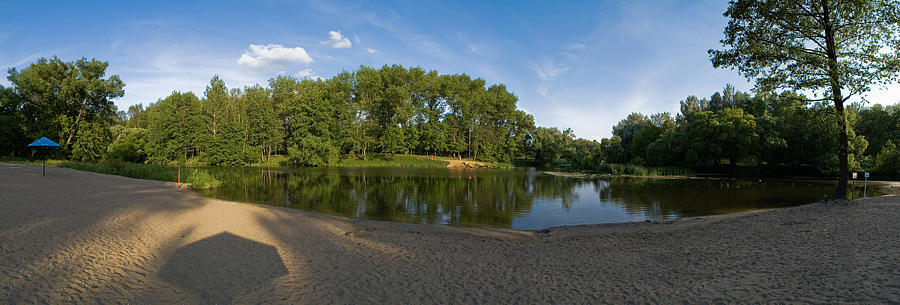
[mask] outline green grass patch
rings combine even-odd
[[[347,167],[412,167],[441,168],[447,166],[447,162],[436,159],[432,161],[429,156],[413,155],[395,154],[392,156],[389,154],[369,154],[365,160],[360,156],[355,155],[349,156],[345,159],[339,161],[332,166]]]
[[[140,179],[160,181],[176,182],[178,178],[178,169],[174,167],[154,164],[142,164],[130,163],[117,160],[110,160],[99,163],[91,163],[68,161],[56,161],[54,166],[98,173],[108,174]],[[222,183],[210,175],[207,171],[200,169],[183,168],[182,172],[183,182],[188,184],[194,189],[207,189],[216,187]]]
[[[8,163],[12,164],[31,165],[42,165],[42,161],[40,159],[36,159],[17,157],[11,157],[8,156],[0,158],[0,162]],[[46,160],[46,165],[50,165],[53,166],[64,161],[56,160]]]
[[[249,166],[258,167],[270,167],[287,166],[290,164],[290,160],[288,156],[284,155],[273,155],[269,157],[268,162],[261,162],[249,164]]]
[[[621,164],[601,163],[596,169],[595,173],[598,174],[621,175],[630,176],[694,176],[695,172],[690,169],[682,167],[645,167],[637,165],[627,164]]]
[[[131,163],[115,160],[112,160],[100,163],[89,163],[69,161],[62,162],[56,166],[80,170],[127,177],[150,180],[175,182],[177,179],[177,169],[161,165],[151,164],[139,164]]]

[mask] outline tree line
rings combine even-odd
[[[571,129],[535,127],[533,117],[516,108],[517,98],[503,84],[487,86],[483,79],[460,75],[441,75],[434,71],[390,65],[378,69],[362,66],[356,71],[345,71],[332,78],[315,80],[281,76],[271,79],[267,87],[228,88],[219,77],[213,77],[200,98],[192,92],[176,92],[145,107],[139,104],[119,112],[111,100],[124,95],[124,83],[115,75],[105,78],[106,63],[92,59],[64,62],[57,58],[41,59],[21,71],[10,69],[8,78],[14,86],[0,89],[0,154],[8,156],[33,156],[40,151],[26,149],[26,144],[45,135],[63,144],[54,157],[95,162],[104,159],[154,163],[184,162],[190,159],[209,164],[243,164],[265,162],[273,155],[284,155],[297,166],[319,166],[333,164],[342,158],[370,159],[371,155],[422,154],[505,162],[526,158],[541,166],[564,162],[577,169],[599,171],[607,164],[629,164],[639,166],[676,166],[707,172],[734,172],[775,175],[832,176],[839,172],[839,123],[825,102],[810,103],[808,98],[792,91],[744,93],[730,85],[706,98],[690,96],[680,102],[680,113],[630,114],[612,128],[612,137],[597,141],[575,138]],[[900,106],[850,104],[846,112],[850,167],[854,170],[870,170],[884,177],[900,177]]]
[[[831,107],[823,102],[809,103],[807,97],[791,91],[750,94],[738,91],[729,84],[721,91],[702,99],[692,95],[679,102],[681,111],[675,115],[665,112],[648,115],[632,113],[612,127],[612,137],[594,141],[574,138],[570,130],[538,127],[534,134],[532,149],[536,161],[542,163],[567,162],[579,170],[599,170],[604,163],[623,163],[641,166],[678,166],[713,173],[727,173],[802,176],[835,176],[840,172],[837,152],[840,148],[837,133],[841,131],[835,115],[829,115]],[[846,113],[850,169],[856,171],[873,171],[881,178],[900,178],[900,105],[885,106],[878,104],[867,107],[856,102],[847,106]]]
[[[30,139],[46,135],[56,139],[69,139],[57,154],[62,157],[94,162],[106,158],[137,162],[163,163],[193,159],[209,164],[243,164],[267,161],[273,155],[286,155],[294,165],[315,166],[332,164],[342,158],[359,158],[365,160],[374,153],[387,155],[412,153],[505,162],[524,156],[527,136],[534,128],[533,116],[517,109],[518,98],[502,84],[487,86],[484,80],[463,74],[443,75],[417,67],[407,68],[400,65],[386,65],[378,69],[362,66],[357,71],[345,71],[329,79],[312,80],[281,76],[271,79],[267,88],[259,85],[229,89],[218,76],[213,77],[202,96],[189,92],[176,92],[145,107],[141,104],[132,106],[126,111],[117,111],[110,100],[122,96],[124,84],[115,76],[103,80],[107,63],[82,59],[75,63],[66,63],[54,58],[50,60],[42,59],[20,72],[11,68],[9,78],[14,86],[2,89],[3,99],[0,127],[16,137],[0,148],[3,155],[27,155],[35,152],[24,149]],[[79,81],[109,84],[111,89],[77,86]],[[64,70],[65,73],[43,73],[48,69]],[[70,92],[81,92],[85,97],[71,97]],[[100,73],[88,76],[80,75],[94,70]],[[52,106],[44,100],[57,101]]]

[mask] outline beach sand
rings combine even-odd
[[[356,220],[282,208],[209,199],[170,183],[142,180],[50,167],[42,177],[40,167],[0,163],[0,303],[161,303],[408,304],[457,303],[486,304],[582,303],[691,304],[718,303],[900,303],[900,196],[804,205],[792,208],[677,220],[669,223],[635,223],[558,227],[537,231],[460,228]]]

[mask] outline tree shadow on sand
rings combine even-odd
[[[243,292],[266,284],[277,278],[289,273],[275,247],[243,238],[227,232],[223,232],[185,246],[177,250],[159,272],[159,278],[185,290],[196,293],[208,303],[223,304],[230,304],[235,297]]]

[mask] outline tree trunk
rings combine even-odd
[[[847,188],[849,176],[848,151],[849,151],[848,136],[843,104],[836,97],[835,102],[835,108],[837,117],[839,131],[838,136],[839,148],[838,148],[839,172],[839,179],[834,194],[831,198],[838,199],[847,199]]]
[[[84,104],[79,111],[73,126],[69,134],[65,143],[65,145],[70,145],[74,136],[76,133],[78,124],[79,124],[83,116],[84,111],[86,106],[88,105]]]
[[[828,69],[830,81],[832,99],[835,109],[839,131],[838,141],[839,177],[839,179],[832,199],[846,199],[847,195],[846,191],[849,177],[848,152],[849,148],[846,121],[844,112],[842,90],[839,73],[839,64],[835,39],[835,31],[830,14],[830,9],[827,2],[823,0],[823,13],[825,24],[826,55],[828,60]]]

